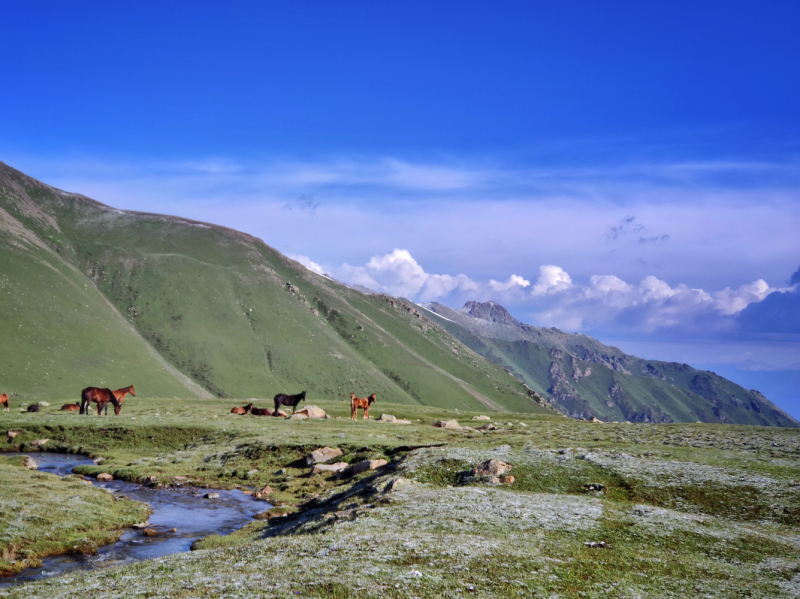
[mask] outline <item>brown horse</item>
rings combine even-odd
[[[10,410],[9,403],[9,397],[7,393],[2,393],[4,394],[0,394],[0,403],[4,408],[3,412],[6,412]]]
[[[369,417],[368,415],[371,404],[376,401],[376,395],[374,393],[367,398],[357,398],[354,393],[351,392],[351,418],[355,421],[357,418],[358,409],[364,409],[363,419],[368,421]]]
[[[108,403],[113,403],[115,410],[115,415],[120,415],[120,402],[117,400],[115,392],[109,389],[105,389],[93,387],[87,387],[81,393],[81,397],[80,414],[89,414],[89,410],[92,402],[97,403],[97,414],[99,415],[104,407],[107,415],[107,407]]]
[[[305,400],[306,394],[306,390],[301,393],[294,395],[289,395],[281,393],[277,394],[274,398],[274,409],[273,416],[280,416],[279,409],[281,405],[293,407],[293,415],[296,410],[297,405],[302,401]]]
[[[244,415],[253,408],[253,404],[251,403],[247,405],[242,407],[235,407],[231,409],[231,413],[240,415]]]
[[[80,405],[81,404],[75,403],[70,403],[62,405],[61,410],[64,411],[79,411]]]

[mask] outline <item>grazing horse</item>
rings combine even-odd
[[[75,403],[70,403],[62,405],[61,410],[64,411],[79,411],[80,405],[81,404]]]
[[[279,409],[281,405],[293,407],[293,415],[296,410],[297,405],[302,401],[305,400],[306,394],[306,390],[301,393],[294,395],[289,395],[281,393],[277,394],[274,398],[274,409],[273,416],[280,416]]]
[[[104,407],[106,409],[109,402],[113,404],[115,409],[115,415],[120,415],[120,403],[117,399],[114,390],[91,387],[87,387],[81,393],[81,399],[80,414],[89,414],[89,410],[92,402],[98,403],[97,410],[98,416]]]
[[[10,410],[9,403],[9,397],[7,393],[2,393],[4,394],[0,394],[0,405],[3,405],[4,409],[3,411],[6,412]]]
[[[112,391],[121,408],[121,405],[127,394],[129,394],[134,397],[136,396],[135,391],[133,385],[127,387]],[[100,407],[98,404],[97,410],[97,414],[100,415]],[[107,416],[107,409],[108,405],[106,402],[105,407],[105,412]],[[116,412],[117,416],[120,412]]]
[[[368,415],[371,404],[376,401],[376,395],[374,393],[367,398],[357,398],[354,393],[351,392],[351,418],[355,421],[357,418],[358,409],[364,409],[363,419],[368,421],[369,417]]]
[[[244,415],[253,408],[253,404],[251,403],[247,405],[242,407],[235,407],[231,409],[231,413],[233,414]]]

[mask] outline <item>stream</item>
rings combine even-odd
[[[117,542],[99,547],[98,555],[62,555],[42,558],[43,567],[27,569],[14,576],[0,579],[0,587],[60,575],[69,571],[124,564],[189,550],[195,540],[212,534],[226,535],[253,521],[253,516],[270,508],[270,504],[253,498],[239,490],[201,489],[189,486],[172,489],[155,489],[114,479],[110,482],[93,481],[94,485],[148,504],[153,511],[148,520],[151,528],[158,530],[177,528],[177,533],[167,533],[152,537],[145,536],[141,530],[125,529]],[[39,471],[64,476],[69,475],[74,467],[84,464],[93,464],[92,460],[83,456],[40,452],[29,454],[37,462]],[[219,499],[204,499],[203,495],[212,491],[219,494]]]

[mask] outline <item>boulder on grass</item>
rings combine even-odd
[[[309,418],[316,418],[321,419],[326,417],[326,412],[317,406],[313,405],[309,405],[298,411],[295,413],[303,414]]]
[[[324,447],[311,452],[311,453],[306,456],[306,465],[311,466],[320,463],[326,462],[332,459],[343,455],[343,451],[338,448]]]
[[[456,420],[441,420],[435,422],[433,426],[439,428],[443,428],[447,429],[456,430],[460,429],[461,427]]]
[[[491,418],[488,416],[484,415],[480,415],[472,418],[472,420],[479,421],[491,421]]]
[[[376,460],[365,460],[357,463],[344,470],[342,470],[340,475],[344,477],[354,476],[363,472],[374,470],[386,465],[388,462],[384,459],[378,459]]]
[[[40,447],[46,444],[49,440],[50,439],[38,439],[40,440],[35,440],[30,442],[31,447]]]
[[[512,465],[506,463],[496,459],[492,459],[482,463],[477,466],[473,467],[471,474],[474,476],[499,476],[504,474],[512,469]]]
[[[312,470],[312,474],[317,474],[327,472],[333,472],[335,473],[340,472],[348,468],[350,465],[344,462],[339,462],[334,464],[329,465],[325,464],[320,464],[314,465]]]

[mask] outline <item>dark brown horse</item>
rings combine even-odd
[[[253,408],[253,404],[251,403],[247,405],[242,407],[235,407],[231,409],[231,413],[240,415],[244,415]]]
[[[7,393],[2,393],[4,394],[0,394],[0,403],[4,408],[3,412],[6,412],[10,410],[9,403],[9,397]]]
[[[91,387],[87,387],[81,393],[81,397],[80,414],[89,414],[89,410],[92,402],[97,403],[97,414],[99,415],[103,408],[107,408],[108,403],[113,403],[115,410],[115,415],[120,415],[120,403],[117,399],[114,390]]]
[[[70,403],[62,405],[61,410],[64,411],[79,411],[80,405],[81,404],[75,403]]]
[[[363,419],[368,421],[369,417],[368,415],[371,404],[376,401],[376,395],[374,393],[367,398],[357,398],[354,393],[351,392],[351,418],[355,421],[357,418],[358,409],[363,409],[364,411]]]
[[[302,401],[305,400],[306,395],[306,391],[304,391],[299,394],[293,395],[289,395],[281,393],[277,394],[274,398],[274,409],[273,416],[280,416],[279,409],[281,405],[293,407],[293,415],[296,410],[297,405]]]

